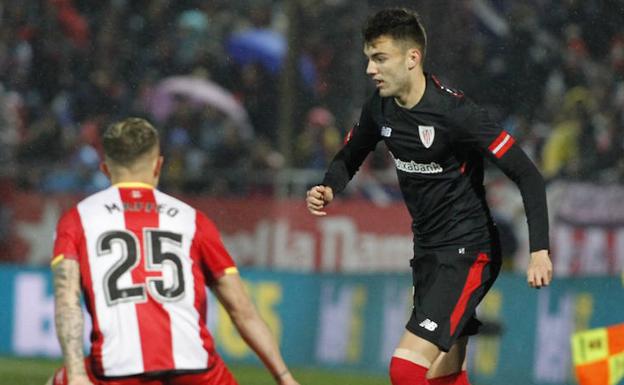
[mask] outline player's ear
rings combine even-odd
[[[101,162],[99,168],[102,173],[106,175],[106,176],[110,181],[111,177],[110,171],[107,164],[106,164],[105,161]]]
[[[410,48],[408,51],[408,69],[411,70],[416,67],[420,64],[422,64],[422,55],[421,50],[415,47],[414,48]]]
[[[161,173],[162,168],[164,161],[164,157],[162,156],[158,156],[154,169],[154,177],[159,177]]]

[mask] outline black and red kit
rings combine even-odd
[[[392,97],[384,98],[377,92],[364,104],[359,122],[348,135],[348,140],[330,164],[323,183],[337,193],[343,190],[369,153],[383,140],[391,154],[396,166],[400,188],[412,220],[412,229],[414,236],[414,259],[411,266],[420,266],[421,271],[415,271],[415,311],[412,318],[422,313],[408,324],[408,329],[437,344],[443,350],[448,349],[458,335],[473,333],[469,330],[476,306],[498,274],[500,259],[498,234],[485,199],[484,176],[484,158],[488,158],[518,185],[522,196],[529,228],[530,251],[549,249],[547,204],[544,181],[539,171],[515,141],[514,137],[491,119],[485,109],[478,106],[461,92],[445,87],[432,75],[426,73],[426,89],[420,101],[410,109],[400,107]],[[444,281],[453,280],[444,287],[435,282],[435,277],[449,263],[457,263],[462,272],[438,277]],[[426,296],[436,296],[449,303],[436,305],[440,301],[425,301]],[[423,276],[422,267],[427,265],[426,284],[416,279]],[[432,309],[419,308],[419,303],[431,302]],[[441,333],[452,338],[430,337]],[[432,263],[426,263],[421,258],[433,258]]]

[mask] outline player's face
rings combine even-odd
[[[382,35],[368,44],[365,45],[364,52],[368,59],[368,63],[366,72],[374,81],[382,97],[398,97],[408,89],[410,80],[409,73],[411,66],[409,51],[402,46],[399,42],[390,37]]]

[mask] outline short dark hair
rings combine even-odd
[[[107,128],[102,137],[102,140],[105,156],[116,163],[125,166],[130,166],[138,159],[152,150],[159,145],[159,138],[158,131],[145,119],[134,117],[130,117],[112,124]]]
[[[388,8],[380,11],[369,17],[363,29],[363,35],[365,43],[369,43],[383,35],[387,35],[396,40],[411,40],[419,45],[422,51],[423,59],[426,53],[427,40],[425,30],[418,13],[414,11],[402,8]]]

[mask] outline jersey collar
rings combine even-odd
[[[154,189],[154,186],[151,185],[146,183],[140,182],[121,182],[113,185],[114,187],[121,188],[139,188]]]

